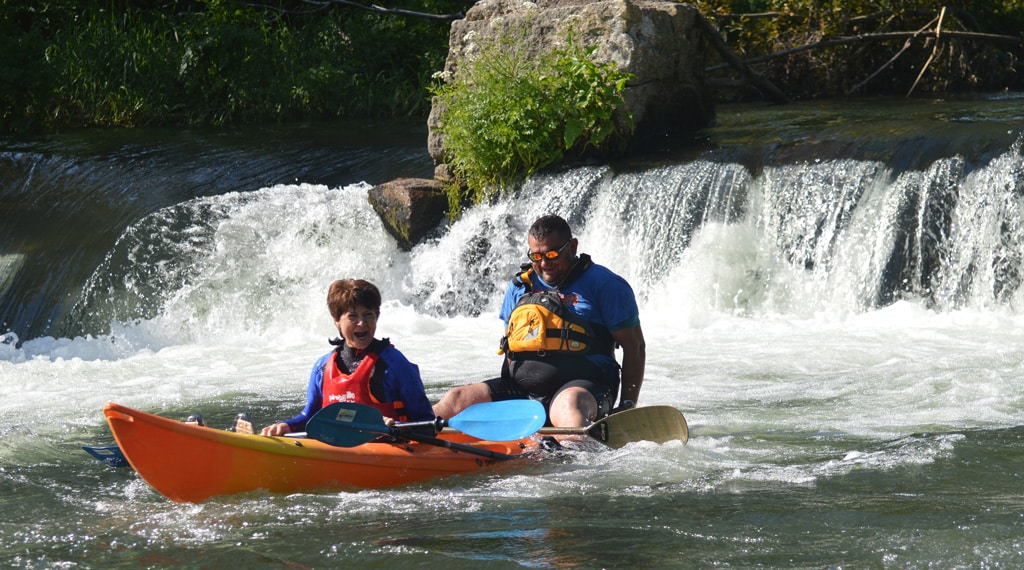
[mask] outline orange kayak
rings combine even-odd
[[[171,500],[181,502],[199,502],[214,496],[261,490],[277,493],[288,493],[328,489],[349,490],[393,487],[453,475],[491,471],[508,462],[425,443],[366,443],[350,448],[337,447],[312,439],[240,434],[181,422],[111,403],[104,406],[104,414],[121,451],[138,474],[159,493]],[[444,432],[439,438],[518,458],[537,448],[535,442],[529,438],[508,442],[484,442],[460,433]]]

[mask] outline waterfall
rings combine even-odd
[[[149,165],[143,181],[127,176],[124,165],[109,169],[120,184],[103,202],[116,212],[98,234],[118,234],[95,258],[76,250],[42,267],[32,265],[33,250],[11,247],[0,253],[0,282],[10,339],[46,334],[67,336],[107,334],[120,323],[144,323],[155,338],[202,340],[230,334],[274,335],[320,316],[326,284],[346,275],[375,280],[389,298],[434,318],[471,317],[495,310],[507,281],[525,260],[525,236],[530,223],[541,214],[558,213],[570,221],[585,253],[627,278],[635,289],[643,312],[656,313],[667,306],[684,318],[701,319],[716,313],[754,317],[774,314],[834,318],[875,310],[905,299],[939,312],[968,308],[1016,313],[1021,310],[1024,172],[1021,140],[994,152],[948,155],[916,165],[904,158],[886,162],[874,151],[852,156],[801,155],[790,148],[752,161],[750,153],[708,152],[688,158],[576,167],[532,177],[520,189],[466,210],[461,218],[410,252],[400,252],[364,199],[369,185],[357,179],[338,185],[282,182],[260,185],[249,178],[211,195],[207,186],[182,201],[185,165],[175,164],[178,179],[159,206],[151,195],[144,215],[133,200],[117,211],[113,203],[168,175],[167,168]],[[8,155],[23,178],[7,187],[36,188],[40,173],[24,167],[25,155]],[[54,194],[54,211],[79,199],[72,190]],[[70,236],[93,231],[67,222],[58,233]],[[47,280],[47,294],[31,297],[25,288]],[[53,315],[47,323],[18,321],[17,315]],[[83,175],[78,164],[66,167],[65,183]],[[250,166],[243,161],[224,168],[218,179]],[[93,165],[87,177],[96,179],[101,169]],[[92,182],[92,192],[102,193],[102,184]],[[80,283],[66,277],[85,274]]]
[[[530,221],[546,212],[565,216],[581,238],[581,249],[628,278],[643,302],[690,272],[689,287],[707,286],[703,303],[717,310],[746,313],[855,313],[880,308],[899,300],[913,300],[939,311],[973,308],[1018,310],[1022,243],[1021,225],[1024,163],[1019,143],[991,161],[971,167],[959,156],[938,161],[925,170],[898,173],[879,161],[835,159],[768,167],[755,174],[739,164],[699,160],[624,172],[608,167],[582,168],[532,179],[518,195],[469,211],[440,242],[420,246],[415,253],[434,269],[421,268],[416,290],[427,294],[425,306],[435,311],[452,292],[472,290],[475,301],[460,309],[471,314],[483,308],[478,301],[492,299],[523,260],[523,245]],[[709,264],[707,254],[719,255]]]

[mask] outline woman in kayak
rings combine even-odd
[[[411,421],[429,421],[435,418],[423,385],[418,366],[412,363],[386,339],[380,340],[374,338],[378,318],[380,314],[381,294],[376,286],[365,280],[342,279],[332,282],[327,295],[327,306],[341,337],[329,342],[337,347],[316,362],[309,378],[306,406],[297,416],[262,428],[261,435],[275,436],[304,431],[308,419],[323,407],[335,402],[352,402],[371,406],[380,410],[387,424]]]

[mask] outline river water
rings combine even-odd
[[[1024,97],[1008,94],[981,99],[798,104],[786,107],[722,107],[718,126],[629,163],[580,167],[534,178],[517,194],[474,209],[411,252],[400,252],[365,201],[369,186],[399,176],[430,176],[422,126],[368,123],[228,132],[189,131],[67,134],[34,141],[5,141],[0,156],[0,318],[8,331],[0,345],[0,559],[6,567],[165,568],[276,567],[613,568],[983,568],[1024,566],[1024,289],[1024,129]],[[107,400],[180,419],[196,411],[223,428],[243,409],[261,426],[302,406],[308,370],[334,331],[324,306],[325,287],[336,277],[364,277],[380,285],[386,298],[378,330],[421,367],[429,397],[496,373],[499,293],[523,256],[526,229],[537,214],[559,212],[573,223],[584,251],[629,279],[638,294],[649,356],[640,405],[668,404],[684,411],[691,428],[689,445],[638,443],[613,451],[570,451],[509,473],[460,477],[390,490],[220,497],[198,505],[169,503],[127,469],[114,469],[88,457],[79,446],[112,442],[100,410]]]

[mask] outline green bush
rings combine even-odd
[[[579,156],[586,152],[615,152],[622,149],[632,127],[630,118],[616,121],[615,109],[623,103],[622,92],[633,75],[617,70],[615,63],[595,63],[592,59],[597,47],[579,47],[570,32],[566,38],[566,48],[532,56],[526,52],[526,42],[509,33],[480,44],[478,53],[446,84],[435,85],[433,89],[441,109],[438,130],[443,136],[446,161],[465,190],[453,189],[448,194],[453,216],[463,201],[475,203],[485,200],[511,183],[565,158]]]

